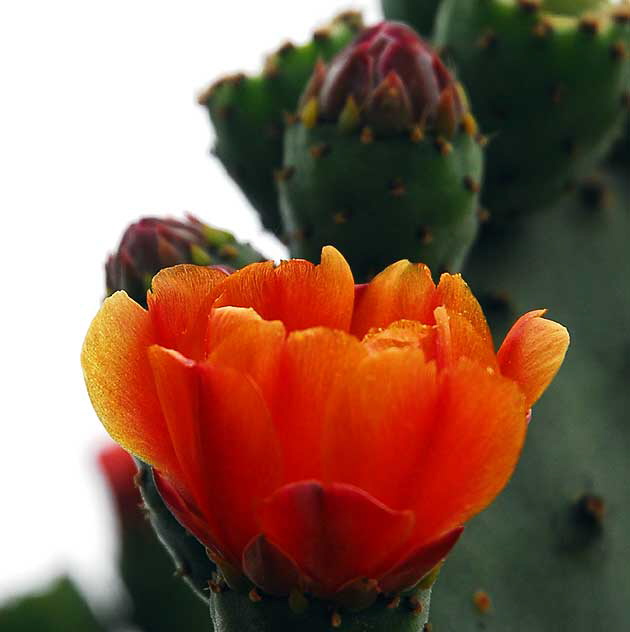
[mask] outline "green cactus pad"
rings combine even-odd
[[[208,601],[210,593],[209,584],[213,578],[216,568],[207,556],[204,546],[175,519],[163,501],[156,487],[152,471],[148,465],[135,458],[138,469],[138,475],[136,479],[139,488],[152,525],[162,543],[170,555],[174,563],[177,574],[183,578],[201,599]]]
[[[199,102],[208,109],[216,134],[215,154],[258,212],[264,227],[281,237],[282,231],[273,172],[282,165],[282,145],[285,114],[295,111],[298,99],[318,59],[328,60],[349,43],[362,27],[361,14],[347,11],[334,19],[328,27],[316,31],[310,43],[298,47],[287,43],[267,59],[263,73],[259,76],[251,77],[241,74],[219,80],[199,97]]]
[[[535,407],[524,453],[513,481],[492,507],[472,521],[443,569],[431,613],[437,629],[446,632],[522,632],[526,630],[585,632],[628,629],[630,596],[630,491],[630,426],[628,415],[630,408],[630,260],[627,243],[630,232],[630,181],[622,169],[603,177],[599,195],[582,195],[589,204],[579,201],[578,193],[559,206],[513,226],[507,234],[485,234],[471,254],[464,275],[484,304],[498,342],[516,316],[532,308],[549,307],[549,317],[569,326],[573,341],[564,366],[547,394]],[[492,600],[492,608],[484,615],[473,605],[473,594],[482,588]]]
[[[626,165],[630,164],[630,117],[628,117],[621,136],[614,145],[611,158],[615,162],[621,163]],[[630,92],[629,94],[629,106],[630,104]]]
[[[230,590],[212,594],[210,609],[215,632],[326,632],[338,628],[346,632],[428,632],[431,626],[427,623],[431,593],[429,589],[418,591],[409,596],[388,601],[379,601],[369,608],[360,612],[336,611],[326,603],[300,597],[300,614],[291,609],[289,600],[261,596],[251,592],[250,597]]]
[[[443,0],[436,23],[436,44],[445,47],[469,93],[475,114],[481,126],[491,139],[487,153],[487,172],[484,190],[484,202],[495,218],[531,211],[553,202],[574,182],[590,171],[593,165],[607,152],[618,135],[624,119],[630,69],[630,15],[628,7],[609,8],[601,13],[575,17],[547,12],[538,0]]]
[[[382,8],[386,19],[403,21],[407,23],[424,36],[430,37],[432,33],[436,16],[441,0],[382,0]]]
[[[331,244],[339,248],[349,262],[357,280],[364,281],[393,262],[402,258],[425,262],[435,270],[459,268],[476,234],[479,184],[482,178],[482,150],[475,138],[460,130],[450,142],[435,136],[412,140],[409,134],[371,138],[367,133],[343,134],[335,124],[319,124],[311,129],[299,122],[289,128],[286,135],[285,166],[280,184],[282,211],[288,230],[289,244],[292,256],[318,260],[322,246]]]

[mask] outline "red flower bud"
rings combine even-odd
[[[164,268],[179,264],[188,263],[199,265],[217,265],[237,268],[262,259],[261,255],[248,245],[239,244],[231,233],[217,229],[203,223],[191,215],[187,215],[186,221],[149,217],[143,218],[129,226],[125,232],[116,253],[110,256],[106,264],[106,282],[108,295],[122,289],[141,304],[145,304],[146,292],[154,275]]]
[[[434,50],[409,27],[395,22],[383,22],[365,31],[332,61],[323,76],[322,68],[318,67],[314,78],[303,96],[302,106],[315,95],[318,99],[318,113],[324,121],[337,121],[350,99],[354,101],[366,123],[383,132],[397,132],[416,124],[435,124],[442,133],[450,134],[465,112],[466,105],[454,78]],[[443,130],[442,121],[447,121]]]

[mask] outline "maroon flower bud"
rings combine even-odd
[[[451,136],[467,111],[467,103],[462,89],[434,50],[408,26],[394,22],[383,22],[366,30],[330,63],[326,71],[319,65],[302,98],[301,105],[312,117],[314,98],[317,104],[317,115],[322,120],[330,122],[342,120],[343,127],[348,128],[348,114],[352,111],[355,125],[366,124],[378,132],[399,132],[416,125],[435,127],[440,133]]]
[[[184,263],[200,265],[210,265],[227,266],[236,269],[253,262],[263,260],[263,256],[247,244],[240,244],[231,233],[217,229],[205,224],[189,214],[184,221],[146,217],[129,226],[123,235],[117,252],[110,256],[106,264],[106,282],[108,295],[119,290],[124,290],[137,302],[144,305],[146,301],[146,292],[154,275],[163,268]]]

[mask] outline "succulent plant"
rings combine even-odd
[[[286,114],[294,111],[299,97],[318,59],[328,60],[347,44],[362,28],[361,14],[354,12],[345,12],[336,17],[329,25],[316,31],[309,43],[301,46],[286,43],[268,57],[261,75],[250,77],[243,74],[228,76],[218,80],[199,96],[199,103],[207,107],[216,135],[216,143],[213,152],[245,194],[258,213],[265,228],[281,237],[283,233],[273,173],[282,165],[284,118]]]
[[[437,45],[447,49],[468,89],[475,112],[483,128],[491,137],[487,154],[487,170],[483,201],[495,219],[506,219],[516,214],[536,210],[554,202],[597,163],[608,151],[619,134],[626,115],[630,74],[630,6],[599,0],[443,0],[437,19],[435,38]]]
[[[431,47],[404,24],[384,22],[364,31],[327,66],[319,62],[300,101],[298,116],[286,130],[284,166],[279,178],[282,211],[292,256],[316,260],[323,245],[334,244],[344,251],[357,278],[365,281],[378,270],[402,257],[425,262],[436,269],[457,270],[476,234],[478,197],[482,179],[482,139],[470,111],[464,90]]]
[[[630,183],[625,166],[604,172],[591,184],[587,195],[575,193],[547,212],[527,217],[508,228],[486,233],[471,253],[464,273],[489,315],[496,339],[500,337],[516,312],[533,302],[545,304],[571,328],[573,344],[564,366],[550,391],[537,405],[522,460],[509,489],[491,509],[474,521],[443,569],[433,598],[432,617],[437,630],[516,632],[527,630],[570,630],[574,632],[627,629],[630,592],[628,569],[628,533],[630,529],[630,505],[628,497],[630,429],[627,413],[630,408],[629,380],[630,318],[628,236],[630,232]],[[477,607],[474,595],[483,590],[491,609]]]
[[[0,628],[4,632],[56,632],[60,630],[71,630],[75,632],[105,632],[105,628],[95,615],[73,580],[65,576],[61,576],[56,579],[40,592],[20,596],[4,604],[0,609]]]
[[[441,1],[442,0],[381,0],[382,8],[386,19],[390,20],[403,21],[407,23],[424,36],[430,37],[434,27],[435,20]]]
[[[179,538],[180,545],[175,560],[171,560],[146,518],[145,512],[149,511],[152,519],[157,520],[155,513],[159,500],[151,495],[150,482],[147,478],[146,468],[141,464],[137,468],[132,457],[119,446],[113,444],[99,451],[98,460],[101,471],[106,480],[115,504],[119,528],[118,568],[129,597],[131,607],[127,614],[129,621],[135,628],[149,632],[171,632],[182,627],[189,632],[208,632],[207,606],[199,597],[206,600],[209,592],[208,581],[212,579],[213,567],[204,555],[199,555],[192,559],[183,555],[187,536],[182,533]],[[151,509],[146,508],[137,486],[142,486],[142,491]],[[196,596],[179,578],[184,578],[196,592]]]
[[[183,263],[226,266],[235,269],[265,258],[248,244],[240,244],[231,233],[205,224],[189,214],[185,221],[147,217],[132,224],[126,229],[116,252],[109,257],[106,264],[106,286],[108,295],[122,289],[142,305],[146,305],[146,293],[155,274],[163,268]]]

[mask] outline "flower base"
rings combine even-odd
[[[421,632],[427,629],[431,590],[420,590],[412,595],[389,601],[380,600],[369,608],[358,612],[353,612],[342,609],[336,611],[331,604],[316,600],[310,600],[307,608],[300,615],[291,610],[286,599],[263,597],[259,600],[257,594],[252,598],[231,590],[211,594],[210,610],[215,632],[321,632],[337,629],[347,632]]]

